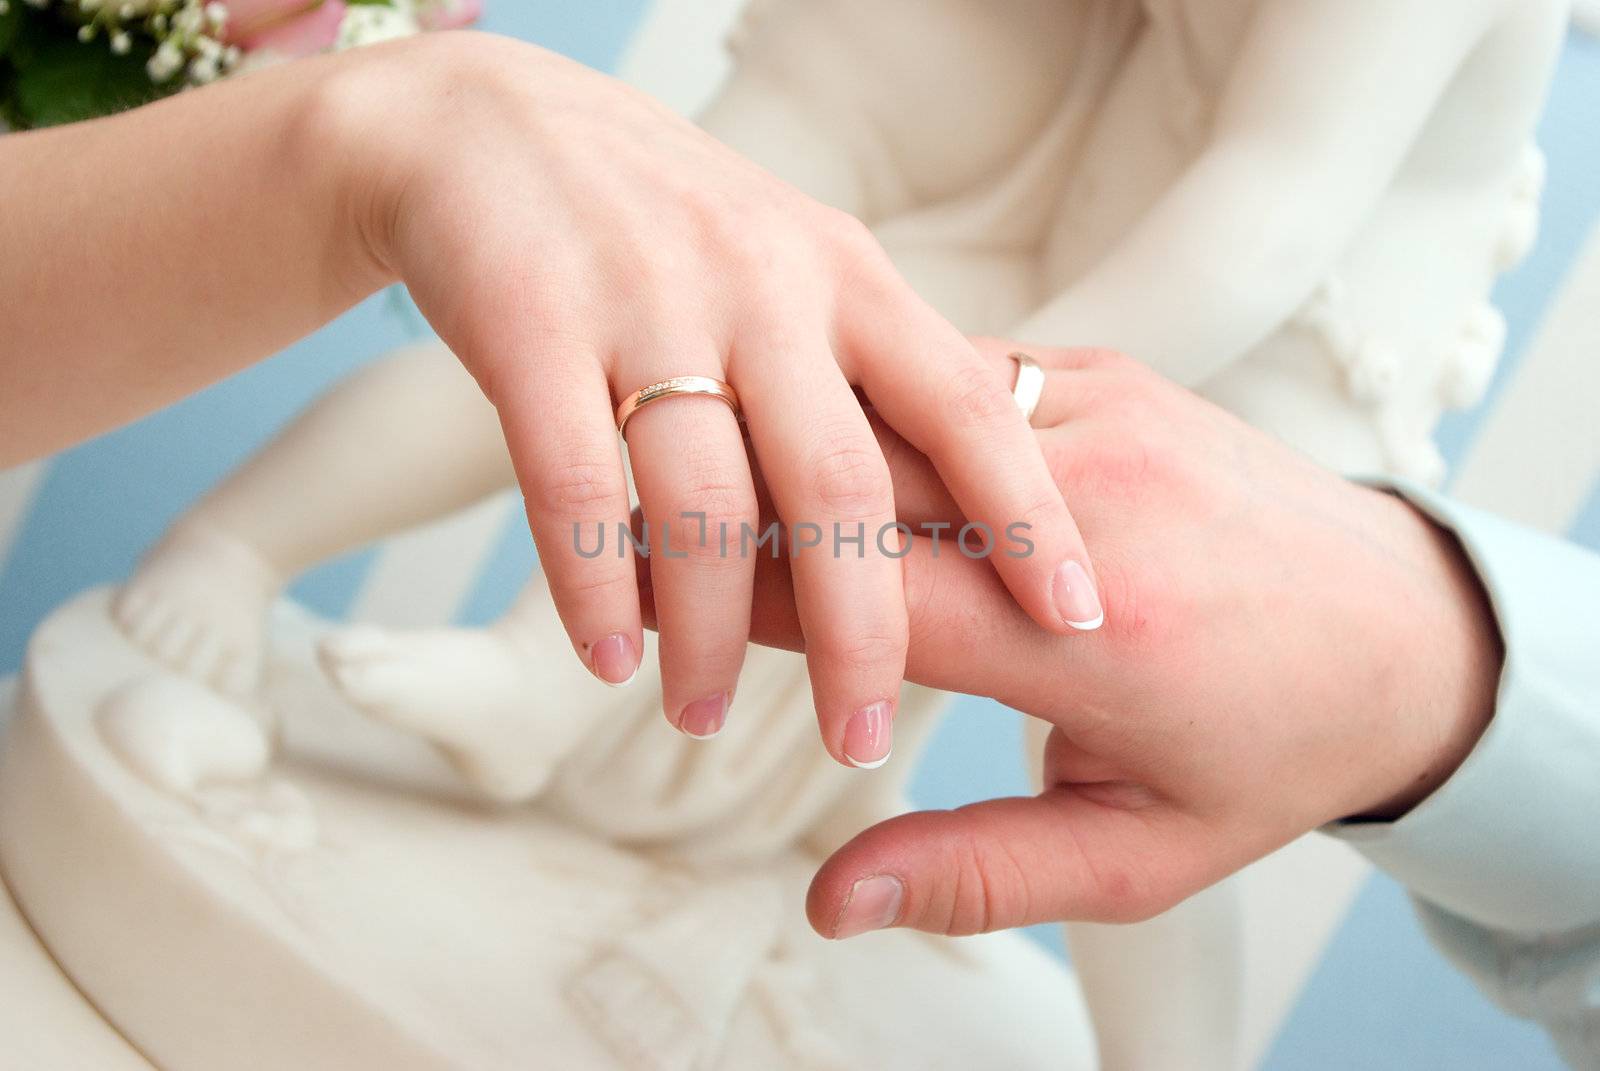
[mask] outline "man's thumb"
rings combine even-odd
[[[992,800],[949,811],[911,813],[886,821],[863,832],[824,863],[808,891],[807,912],[813,927],[824,937],[842,938],[893,925],[955,936],[1068,919],[1129,923],[1151,917],[1199,887],[1188,880],[1195,874],[1198,847],[1180,835],[1187,823],[1160,801],[1141,808],[1104,802],[1092,786],[1058,786],[1036,797]]]

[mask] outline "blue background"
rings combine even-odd
[[[122,579],[175,515],[330,382],[418,332],[420,325],[404,302],[388,295],[372,299],[282,355],[161,414],[71,451],[54,460],[0,573],[0,677],[19,667],[25,640],[44,613],[83,587]],[[1363,889],[1262,1065],[1268,1068],[1534,1069],[1560,1066],[1539,1030],[1498,1013],[1428,947],[1399,888],[1380,875]],[[1542,238],[1532,258],[1502,285],[1496,298],[1511,323],[1507,368],[1515,363],[1600,209],[1600,42],[1575,36],[1567,46],[1540,139],[1551,164]],[[1019,761],[1020,729],[1015,715],[987,701],[962,700],[944,724],[915,781],[915,797],[924,806],[946,806],[1027,789]],[[588,0],[537,4],[492,0],[485,27],[542,43],[603,69],[614,67],[648,0]],[[466,621],[486,621],[507,604],[533,561],[527,533],[516,523],[486,562],[462,615]],[[339,615],[350,604],[372,559],[360,552],[319,568],[298,582],[293,594],[324,614]],[[1452,417],[1441,433],[1447,455],[1456,460],[1473,440],[1478,414]],[[1573,535],[1600,548],[1600,490],[1597,486]],[[1040,938],[1059,947],[1053,932]]]

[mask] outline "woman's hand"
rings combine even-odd
[[[620,83],[526,44],[465,33],[434,35],[270,68],[101,120],[6,136],[0,150],[0,295],[6,295],[0,386],[0,466],[57,449],[171,402],[280,349],[399,278],[497,406],[555,598],[576,648],[602,679],[626,681],[642,650],[634,564],[615,552],[629,506],[612,405],[665,377],[699,374],[731,382],[741,395],[750,437],[784,519],[825,535],[793,561],[824,741],[839,760],[869,766],[885,756],[907,637],[900,565],[876,536],[895,514],[889,475],[853,387],[931,461],[966,513],[1000,527],[1026,522],[1040,553],[1001,563],[1005,583],[1033,620],[1058,633],[1101,617],[1083,544],[1000,374],[904,286],[861,224],[810,201]],[[733,415],[711,398],[670,398],[644,409],[628,426],[635,481],[656,539],[665,703],[673,724],[699,736],[717,730],[735,686],[748,629],[753,554],[740,554],[740,522],[755,519],[751,476]],[[588,558],[597,539],[596,524],[607,527],[608,552]],[[723,523],[735,552],[720,552]]]
[[[1134,362],[1100,352],[1054,351],[1038,355],[1048,371],[1037,437],[1095,552],[1108,616],[1101,632],[1069,642],[1036,629],[1007,598],[988,563],[919,538],[906,560],[911,623],[909,675],[923,684],[990,696],[1051,723],[1041,796],[899,817],[865,832],[826,862],[810,891],[811,922],[826,936],[845,936],[889,924],[959,934],[1059,919],[1130,921],[1150,916],[1322,823],[1349,816],[1397,817],[1442,783],[1471,749],[1490,715],[1502,655],[1489,607],[1456,542],[1399,499],[1342,480]],[[903,520],[962,524],[962,513],[923,458],[884,433]],[[760,576],[754,634],[761,643],[800,642],[781,569]]]
[[[794,552],[795,596],[826,746],[841,762],[870,767],[888,755],[894,699],[903,676],[908,618],[894,536],[878,537],[897,516],[889,472],[855,387],[889,425],[928,458],[964,513],[996,527],[1029,524],[1037,553],[996,563],[1003,581],[1028,616],[1054,634],[1091,626],[1101,615],[1083,542],[1011,396],[1006,376],[910,291],[860,222],[807,199],[650,100],[581,66],[510,40],[464,34],[433,37],[373,51],[329,83],[323,116],[333,150],[351,154],[350,203],[380,270],[405,280],[423,312],[477,379],[501,417],[545,571],[574,645],[601,678],[618,684],[632,677],[642,646],[636,571],[617,534],[629,521],[628,485],[613,418],[615,404],[645,385],[684,374],[726,380],[738,391],[754,452],[785,527],[818,525],[822,545]],[[747,644],[752,583],[758,508],[738,422],[715,398],[669,398],[643,409],[627,424],[629,459],[651,538],[666,714],[681,730],[701,737],[720,730]]]

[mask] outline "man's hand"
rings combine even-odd
[[[1050,372],[1036,423],[1041,447],[1097,562],[1107,624],[1097,634],[1065,638],[1046,633],[1017,608],[987,561],[968,559],[947,537],[936,555],[929,539],[918,536],[905,560],[911,639],[908,675],[923,684],[990,696],[1051,723],[1042,795],[902,816],[865,831],[827,861],[812,884],[807,911],[820,934],[840,938],[891,924],[959,935],[1066,918],[1133,922],[1153,915],[1307,831],[1340,817],[1397,817],[1442,783],[1470,751],[1490,716],[1502,656],[1491,612],[1455,541],[1399,499],[1342,480],[1130,360],[1101,352],[1052,350],[1038,355]],[[964,521],[924,458],[883,431],[901,521]],[[797,647],[802,641],[782,562],[758,575],[755,636],[768,644]],[[984,347],[999,362],[1007,349]]]

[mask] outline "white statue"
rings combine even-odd
[[[527,636],[538,689],[523,696],[523,715],[549,735],[551,751],[576,738],[536,803],[509,809],[481,804],[426,744],[361,716],[333,690],[312,653],[326,628],[284,610],[274,622],[260,691],[236,698],[164,669],[119,634],[100,591],[62,607],[36,634],[0,769],[0,864],[23,912],[53,959],[115,1029],[163,1071],[380,1068],[411,1071],[559,1068],[681,1069],[931,1067],[1091,1068],[1091,1035],[1073,980],[1041,950],[1012,934],[959,944],[906,931],[835,943],[811,932],[801,906],[808,879],[840,829],[860,824],[861,791],[897,786],[838,766],[818,746],[810,698],[787,653],[752,661],[746,686],[766,699],[710,746],[673,732],[650,688],[610,691],[572,658],[552,608],[544,606]],[[341,634],[340,665],[359,664],[365,636]]]
[[[137,999],[60,909],[36,904],[60,877],[34,858],[41,842],[107,848],[106,880],[129,881],[117,867],[207,858],[207,883],[189,888],[163,872],[141,887],[153,912],[164,897],[233,910],[222,929],[184,935],[184,947],[203,963],[211,936],[267,957],[261,1000],[302,999],[331,984],[351,1018],[412,1008],[432,984],[477,984],[512,964],[489,948],[490,976],[445,970],[446,947],[407,937],[393,960],[361,960],[391,939],[392,911],[362,930],[352,898],[380,895],[386,868],[421,860],[394,882],[460,894],[453,871],[562,905],[566,924],[517,928],[492,895],[470,900],[494,925],[449,930],[452,941],[503,941],[524,953],[546,1035],[635,1067],[697,1066],[759,1054],[798,1066],[920,1063],[854,1047],[868,1012],[846,1007],[835,1020],[806,996],[841,968],[794,931],[807,860],[892,810],[937,697],[908,688],[890,770],[862,775],[831,765],[815,739],[802,662],[787,653],[753,652],[739,691],[747,715],[711,744],[675,737],[661,719],[648,667],[629,691],[609,693],[573,662],[539,580],[491,627],[423,632],[269,626],[271,603],[293,574],[335,553],[463,507],[514,482],[493,412],[455,361],[425,345],[366,368],[327,396],[174,526],[115,601],[114,618],[143,651],[216,690],[182,689],[105,629],[96,600],[66,610],[33,653],[22,738],[31,753],[54,739],[63,794],[117,777],[116,805],[93,830],[55,824],[2,800],[4,862],[24,908],[75,980],[127,1030],[118,1010],[163,1043],[156,986]],[[1539,165],[1530,137],[1566,18],[1562,0],[1145,0],[765,0],[743,24],[733,76],[703,117],[710,131],[814,195],[866,218],[911,282],[963,329],[1047,343],[1123,348],[1339,469],[1440,478],[1429,432],[1445,406],[1472,404],[1489,381],[1505,328],[1486,300],[1493,278],[1529,246],[1536,224]],[[1107,1067],[1226,1067],[1237,1059],[1238,906],[1228,885],[1146,928],[1078,928],[1073,944]],[[493,1066],[507,1008],[444,1004],[408,1033],[361,1020],[372,1053],[409,1053],[407,1066]],[[940,974],[921,939],[901,935],[849,954],[847,970],[925,969],[927,986],[980,989],[1043,975],[1015,944],[996,944],[988,962]],[[435,797],[448,789],[424,753],[347,715],[352,707],[431,743],[467,785],[500,801],[532,801],[460,849]],[[348,960],[280,962],[285,941],[300,954],[333,924],[354,926]],[[613,881],[679,875],[663,902],[615,903]],[[61,652],[92,651],[136,680],[98,672],[73,687]],[[1002,1042],[975,1026],[921,1036],[941,1053]],[[328,763],[410,788],[378,797],[321,769]],[[1017,1044],[1005,1056],[961,1065],[1022,1066],[1045,1050]],[[1081,1062],[1064,1007],[1048,1042]],[[231,852],[252,876],[233,889],[213,870]],[[0,790],[47,790],[11,760]],[[283,758],[269,766],[258,725],[278,722]],[[237,918],[265,894],[282,916]],[[179,811],[145,812],[151,785]],[[768,1030],[753,1041],[752,1006],[768,1008]],[[324,851],[336,827],[351,868]],[[126,921],[157,933],[160,912]],[[310,671],[312,641],[331,691]],[[833,1049],[815,1039],[847,1021]],[[571,860],[554,876],[531,861]],[[117,859],[121,836],[143,845]]]

